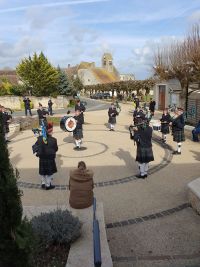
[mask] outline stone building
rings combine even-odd
[[[17,75],[15,70],[0,70],[0,84],[1,82],[1,81],[5,79],[10,83],[15,85],[19,83],[19,79]]]
[[[135,78],[134,74],[120,74],[120,81],[126,81],[135,80]]]
[[[79,77],[83,84],[84,85],[92,85],[110,83],[120,81],[120,76],[118,72],[113,63],[113,58],[111,54],[109,53],[104,53],[102,57],[102,66],[97,68],[94,62],[82,62],[78,65],[74,67],[68,66],[69,67],[65,70],[68,76],[75,78],[77,76]]]

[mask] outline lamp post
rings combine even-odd
[[[192,71],[193,73],[194,62],[191,62],[189,61],[185,63],[186,69],[186,88],[185,103],[185,109],[186,117],[187,119],[188,107],[188,101],[189,91],[189,87]]]

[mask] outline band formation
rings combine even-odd
[[[152,123],[154,115],[156,102],[151,99],[149,107],[148,109],[145,104],[142,108],[139,105],[139,101],[136,101],[133,113],[133,121],[129,127],[130,137],[133,140],[137,147],[136,152],[136,160],[138,163],[140,172],[136,176],[141,179],[144,179],[148,177],[149,163],[154,160],[152,145],[152,134],[154,129],[162,133],[161,140],[163,143],[167,143],[167,135],[171,132],[173,136],[173,140],[177,145],[176,150],[172,153],[175,155],[181,155],[181,150],[182,144],[185,140],[184,131],[185,121],[184,116],[184,112],[182,108],[178,108],[172,113],[167,109],[164,110],[159,124],[154,124]],[[32,146],[33,152],[39,159],[39,173],[41,177],[41,188],[48,190],[53,189],[56,187],[52,184],[53,174],[57,172],[56,162],[55,160],[58,147],[56,138],[52,136],[53,132],[53,124],[47,120],[48,116],[52,116],[53,112],[52,108],[53,104],[50,98],[48,105],[48,110],[43,107],[41,102],[37,111],[39,122],[39,128],[35,129],[32,129],[37,139],[36,143]],[[74,115],[70,115],[70,111],[68,111],[66,116],[62,117],[60,121],[60,128],[64,131],[73,133],[74,143],[75,145],[74,150],[82,150],[83,135],[84,113],[86,109],[85,105],[78,99],[75,106]],[[121,113],[121,108],[117,100],[115,103],[112,103],[108,110],[108,119],[109,131],[115,131],[115,126],[117,121],[117,117]],[[0,113],[2,114],[3,122],[3,132],[6,143],[9,142],[8,137],[9,127],[12,117],[12,111],[0,105]],[[25,114],[32,116],[31,107],[31,102],[29,98],[24,98]],[[193,131],[193,141],[198,141],[198,129],[200,132],[200,122],[197,127]]]

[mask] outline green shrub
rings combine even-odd
[[[70,99],[69,102],[68,107],[74,107],[76,103],[76,99]]]
[[[39,242],[43,247],[43,245],[48,246],[60,244],[69,244],[73,242],[80,236],[81,224],[78,218],[73,216],[68,210],[66,210],[62,211],[61,209],[57,209],[57,210],[47,213],[43,213],[40,215],[32,219],[31,222],[35,235],[39,237]]]

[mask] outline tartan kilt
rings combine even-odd
[[[137,147],[136,157],[136,161],[140,163],[147,163],[153,161],[154,161],[154,159],[152,147],[145,148],[140,146],[139,144]]]
[[[170,130],[169,132],[169,124],[163,124],[162,122],[161,127],[161,132],[164,134],[169,134]]]
[[[82,129],[75,129],[73,132],[73,137],[78,140],[83,138],[83,133]]]
[[[116,117],[109,117],[108,123],[112,124],[116,124]]]
[[[181,131],[174,131],[173,134],[173,141],[180,143],[178,142],[184,142],[185,140],[184,130],[179,130]]]
[[[39,174],[42,175],[52,175],[57,172],[57,169],[55,159],[46,159],[40,158],[39,161]]]

